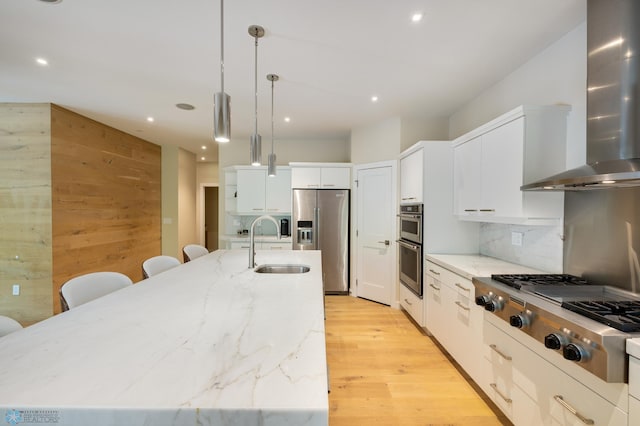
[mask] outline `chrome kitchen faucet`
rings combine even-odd
[[[272,221],[276,226],[277,234],[278,239],[281,239],[280,227],[278,222],[272,216],[268,215],[264,215],[255,219],[252,223],[250,229],[250,236],[249,259],[249,268],[252,268],[256,266],[255,261],[255,243],[254,230],[256,223],[264,219],[268,219]]]

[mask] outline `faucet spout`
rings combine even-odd
[[[266,219],[270,220],[276,225],[277,235],[278,239],[281,239],[281,233],[279,224],[276,219],[269,215],[264,215],[255,219],[252,223],[250,229],[250,236],[249,259],[249,268],[253,268],[256,266],[255,259],[255,240],[254,231],[256,223],[260,222],[261,220]]]

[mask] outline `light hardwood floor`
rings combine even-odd
[[[330,380],[329,409],[329,422],[331,426],[386,425],[510,425],[511,423],[498,412],[470,382],[454,365],[431,338],[427,336],[401,311],[369,301],[348,296],[326,296],[326,341]]]

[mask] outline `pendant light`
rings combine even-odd
[[[279,76],[275,74],[267,74],[267,80],[271,81],[271,152],[268,157],[268,177],[276,177],[276,156],[274,152],[274,82],[279,80]]]
[[[223,6],[224,0],[220,0],[220,26],[221,32],[220,36],[221,46],[221,59],[220,63],[221,67],[221,91],[214,94],[214,141],[221,143],[225,143],[230,141],[230,96],[224,92],[224,21],[223,16],[224,8]]]
[[[264,36],[264,28],[257,25],[251,25],[248,30],[249,34],[255,39],[255,71],[254,75],[255,99],[255,128],[254,132],[251,136],[250,145],[250,161],[252,166],[260,166],[262,154],[261,151],[261,137],[258,133],[258,108],[257,97],[258,93],[257,84],[257,61],[258,39]]]

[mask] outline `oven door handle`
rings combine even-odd
[[[397,215],[398,217],[403,218],[414,219],[418,219],[422,218],[422,215],[418,214],[404,214],[402,213]]]
[[[412,244],[407,243],[406,241],[402,240],[398,239],[400,240],[396,240],[396,242],[403,246],[417,251],[420,247]]]

